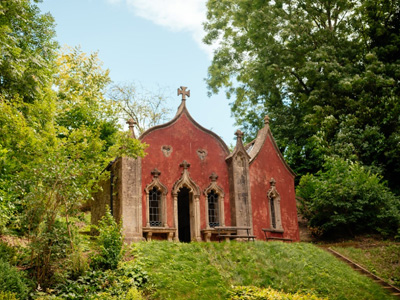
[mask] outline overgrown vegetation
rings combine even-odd
[[[137,262],[147,271],[151,285],[146,287],[147,293],[151,293],[151,299],[228,299],[232,286],[253,286],[263,288],[269,287],[275,290],[293,294],[297,293],[314,295],[321,298],[326,297],[330,299],[391,299],[384,290],[370,279],[359,274],[326,252],[310,244],[303,244],[299,243],[291,244],[268,242],[242,243],[238,242],[226,243],[193,243],[189,244],[164,242],[150,242],[131,245],[133,253],[137,258]]]
[[[382,176],[372,173],[370,169],[363,166],[359,163],[355,163],[337,158],[328,158],[323,169],[314,175],[309,174],[302,177],[296,190],[296,194],[300,204],[299,209],[302,215],[309,220],[309,225],[314,235],[319,236],[336,236],[345,235],[352,236],[364,232],[375,232],[387,237],[395,237],[400,238],[400,199],[392,193],[382,180]]]
[[[297,293],[293,294],[284,293],[284,292],[277,291],[271,288],[263,288],[265,289],[254,287],[234,287],[230,294],[230,299],[235,300],[245,299],[248,300],[272,300],[270,299],[279,300],[319,300],[322,299],[314,295],[306,294],[305,295]]]
[[[399,288],[400,288],[400,244],[389,243],[387,242],[370,241],[358,247],[342,245],[333,246],[332,248],[336,251],[342,254],[358,264],[360,264],[372,273],[383,279],[387,282]]]

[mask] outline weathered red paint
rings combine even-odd
[[[226,149],[226,145],[221,144],[222,140],[219,140],[203,128],[193,121],[185,109],[179,117],[164,125],[157,127],[144,135],[141,140],[150,146],[146,150],[147,154],[142,160],[142,190],[144,191],[146,187],[152,180],[151,171],[155,168],[162,172],[158,179],[166,186],[168,190],[166,201],[167,205],[168,224],[169,228],[174,226],[173,206],[173,197],[171,193],[174,183],[180,178],[183,168],[179,166],[185,160],[191,164],[188,170],[192,179],[199,187],[201,191],[200,202],[200,223],[201,229],[206,228],[205,209],[205,205],[206,197],[203,192],[209,186],[211,181],[209,177],[213,171],[218,175],[217,183],[224,190],[225,196],[224,206],[225,214],[225,223],[230,225],[231,221],[229,203],[229,193],[228,168],[224,158],[229,154]],[[147,205],[146,200],[146,193],[143,192],[142,204],[143,218],[143,227],[147,223],[146,216]],[[165,145],[172,146],[172,151],[169,157],[165,157],[161,149]],[[198,149],[207,150],[207,155],[202,161],[196,152]]]
[[[299,241],[299,234],[294,184],[294,176],[283,161],[283,159],[274,145],[270,131],[259,153],[251,163],[249,169],[252,202],[253,220],[253,230],[258,239],[264,239],[264,234],[261,228],[270,228],[270,220],[269,203],[267,193],[270,187],[270,179],[273,178],[276,180],[276,189],[280,195],[281,201],[280,200],[282,226],[284,230],[283,237],[291,239],[295,241]],[[282,234],[276,234],[272,233],[271,236],[282,237]]]

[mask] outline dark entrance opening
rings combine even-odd
[[[178,194],[178,223],[179,241],[184,242],[190,242],[191,240],[190,217],[190,200],[189,189],[185,187],[181,188]]]

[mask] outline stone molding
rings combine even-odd
[[[274,178],[270,178],[270,188],[267,193],[268,201],[269,205],[268,206],[268,210],[270,214],[270,228],[278,230],[283,230],[282,225],[281,218],[280,197],[280,196],[276,188],[276,182]],[[275,226],[273,226],[272,217],[272,208],[274,209],[275,221]]]
[[[205,213],[206,225],[206,229],[210,229],[209,225],[208,204],[208,193],[210,193],[213,189],[218,195],[218,200],[219,216],[220,226],[225,226],[224,200],[225,196],[224,190],[217,184],[217,182],[218,176],[213,172],[210,176],[211,182],[208,187],[204,190],[204,194],[206,198],[205,205]]]
[[[161,218],[163,226],[163,227],[168,228],[167,219],[168,221],[167,214],[166,196],[168,192],[167,188],[164,184],[163,185],[159,179],[161,172],[156,168],[151,171],[152,176],[153,174],[153,179],[151,183],[147,185],[145,189],[146,197],[146,227],[152,227],[150,226],[149,207],[149,196],[150,190],[151,190],[155,187],[161,191]]]
[[[175,236],[175,240],[179,239],[178,213],[178,195],[179,191],[183,186],[189,189],[190,201],[189,205],[194,215],[190,217],[191,233],[191,239],[197,241],[201,241],[200,224],[200,205],[199,201],[200,197],[200,189],[198,185],[191,179],[188,169],[191,165],[184,160],[180,165],[183,169],[181,176],[174,184],[172,191],[172,195],[174,200],[174,225],[177,229],[177,232]]]

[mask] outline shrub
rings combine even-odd
[[[16,294],[12,292],[8,292],[8,291],[6,292],[0,291],[0,300],[18,300],[18,298],[16,298]]]
[[[305,295],[297,293],[293,294],[286,293],[279,291],[273,289],[269,287],[264,289],[255,287],[234,287],[230,294],[231,294],[231,299],[240,300],[238,299],[255,300],[315,300],[324,299],[318,297],[314,295],[308,294]]]
[[[129,290],[125,297],[125,300],[142,300],[144,299],[142,294],[138,289],[134,287],[134,288],[129,289]]]
[[[122,257],[122,252],[123,240],[121,223],[117,224],[114,219],[109,210],[110,209],[106,209],[106,214],[102,218],[99,223],[99,225],[95,227],[99,234],[97,238],[97,249],[98,253],[92,257],[92,261],[91,266],[96,269],[113,269],[117,268],[118,263]]]
[[[0,291],[5,292],[11,292],[9,293],[4,293],[3,297],[11,297],[9,299],[13,299],[11,293],[15,293],[15,297],[19,299],[26,299],[29,292],[29,288],[27,284],[27,280],[24,277],[22,273],[12,266],[7,262],[0,258]],[[5,298],[3,299],[7,299],[9,298]]]
[[[75,280],[67,280],[63,283],[56,286],[54,290],[57,296],[61,298],[74,299],[139,299],[141,298],[128,298],[127,292],[134,288],[143,286],[148,281],[147,274],[140,267],[127,263],[115,270],[92,270],[86,272]],[[133,296],[135,291],[129,292]]]
[[[323,235],[328,236],[336,232],[346,232],[351,235],[366,232],[378,232],[384,235],[395,235],[399,227],[400,221],[400,201],[381,180],[381,176],[373,173],[365,167],[358,163],[353,163],[337,158],[329,158],[324,165],[324,170],[319,172],[315,175],[308,174],[302,177],[296,191],[297,196],[300,204],[299,208],[304,217],[309,221],[309,226]]]

